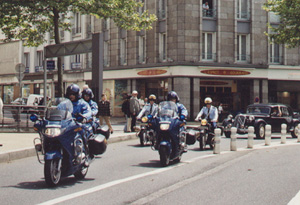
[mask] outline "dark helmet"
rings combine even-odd
[[[82,95],[84,98],[84,95],[88,95],[91,99],[94,98],[94,95],[91,89],[89,88],[86,89],[82,91]]]
[[[80,99],[81,98],[80,89],[78,85],[76,84],[72,84],[68,86],[66,92],[66,96],[68,99],[70,95],[73,94],[76,96],[76,99]]]
[[[180,100],[176,92],[174,91],[170,91],[169,93],[168,91],[167,100],[169,101],[173,99],[176,99],[176,102],[179,102]]]

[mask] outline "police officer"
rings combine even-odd
[[[145,115],[145,114],[149,114],[153,116],[157,113],[158,109],[158,105],[155,103],[156,99],[156,96],[153,94],[151,94],[148,99],[149,101],[149,103],[145,104],[145,105],[137,117],[138,120],[142,118],[141,117]]]
[[[89,104],[92,112],[92,116],[96,116],[98,112],[98,106],[96,102],[91,99],[95,97],[94,96],[92,90],[89,88],[87,88],[82,91],[82,96],[85,101]]]

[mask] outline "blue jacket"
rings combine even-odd
[[[188,114],[188,112],[186,108],[183,104],[179,103],[176,103],[176,104],[178,108],[178,116],[183,115],[187,118]]]
[[[83,115],[87,120],[91,119],[92,115],[92,112],[90,107],[88,103],[82,99],[77,100],[79,101],[73,102],[72,101],[73,107],[73,111],[72,116],[76,118],[78,120],[82,120],[82,117],[78,116],[79,113]]]
[[[96,116],[98,112],[98,106],[96,102],[92,100],[91,99],[88,103],[90,106],[92,112],[92,116]]]

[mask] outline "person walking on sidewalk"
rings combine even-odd
[[[122,106],[122,112],[125,114],[126,122],[124,129],[124,132],[131,132],[131,125],[130,110],[130,100],[131,96],[130,94],[126,94],[124,97],[125,100],[123,101]]]
[[[108,126],[111,133],[111,134],[113,133],[113,129],[111,125],[110,119],[111,113],[110,103],[107,99],[106,93],[101,95],[101,100],[99,102],[99,113],[100,125],[103,125],[103,120],[105,120],[105,122]]]
[[[132,93],[132,97],[130,99],[130,106],[131,122],[131,132],[135,132],[136,122],[136,118],[140,110],[140,106],[139,102],[137,98],[138,93],[135,89]]]

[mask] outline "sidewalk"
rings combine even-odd
[[[0,147],[0,163],[9,162],[13,160],[24,158],[36,155],[33,142],[34,139],[39,137],[39,134],[33,131],[32,133],[0,133],[0,144],[2,144],[2,147]],[[124,133],[123,130],[125,122],[125,118],[112,118],[111,120],[112,126],[114,130],[113,134],[111,134],[108,140],[108,144],[125,140],[137,139],[136,135],[137,134],[133,132],[129,133]]]

